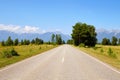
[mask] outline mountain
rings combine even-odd
[[[5,40],[7,40],[8,36],[12,36],[11,37],[13,40],[17,38],[20,40],[23,39],[27,39],[31,40],[36,38],[37,37],[45,41],[45,42],[50,41],[51,41],[51,35],[54,34],[60,34],[63,40],[66,41],[69,39],[71,39],[71,36],[67,35],[57,31],[53,32],[47,32],[42,34],[36,33],[22,33],[20,34],[8,31],[4,30],[0,30],[0,41]],[[120,38],[120,30],[106,30],[102,29],[104,30],[97,30],[96,33],[97,31],[97,36],[98,42],[102,42],[102,39],[105,38],[111,39],[113,35],[114,36],[118,38]]]
[[[45,41],[45,42],[50,41],[51,41],[51,35],[54,34],[60,34],[63,40],[66,41],[69,39],[71,39],[71,36],[67,35],[57,31],[55,32],[47,32],[42,34],[36,33],[22,33],[20,34],[8,31],[2,30],[0,30],[0,41],[5,40],[7,40],[8,36],[12,36],[11,37],[13,40],[17,38],[20,40],[24,39],[28,39],[31,40],[36,38],[37,37]]]
[[[116,38],[120,38],[120,30],[97,30],[97,36],[98,42],[102,42],[102,41],[103,38],[107,38],[111,40],[113,36],[118,37]]]

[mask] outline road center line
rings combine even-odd
[[[64,56],[62,59],[62,63],[64,63]]]

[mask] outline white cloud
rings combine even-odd
[[[23,33],[39,33],[40,29],[38,27],[26,26],[23,28]]]
[[[101,32],[112,33],[117,33],[115,34],[120,33],[120,29],[106,29],[100,28],[102,29],[97,29],[96,32],[101,33]]]
[[[27,26],[21,27],[23,26],[10,25],[8,25],[0,24],[0,30],[4,30],[17,33],[42,33],[47,32],[45,30],[41,30],[39,27]]]
[[[50,29],[46,31],[43,32],[62,32],[61,29]]]
[[[21,34],[22,33],[39,33],[40,34],[48,32],[61,32],[61,30],[59,29],[54,29],[56,30],[50,29],[52,30],[48,29],[50,30],[41,30],[40,27],[30,26],[27,25],[25,26],[11,25],[0,24],[0,30],[3,30],[12,32]]]
[[[19,30],[20,27],[19,26],[9,25],[0,24],[0,30],[1,30],[14,31]]]

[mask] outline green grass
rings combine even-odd
[[[16,62],[20,61],[29,57],[39,54],[43,52],[51,49],[57,46],[53,45],[47,45],[43,44],[45,45],[29,45],[15,46],[7,46],[9,47],[5,46],[6,47],[0,46],[0,68],[3,67],[8,66],[6,65],[12,64]],[[12,48],[16,49],[14,50],[17,51],[20,56],[14,56],[10,58],[6,58],[2,56],[2,54],[4,50],[8,50]]]
[[[88,48],[78,47],[79,49],[87,53],[92,56],[93,56],[106,63],[114,67],[119,70],[120,70],[120,46],[110,46],[96,45],[96,47],[92,48]]]

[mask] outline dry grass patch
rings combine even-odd
[[[3,46],[5,47],[1,46],[0,47],[0,68],[5,66],[19,61],[27,58],[41,53],[43,52],[51,49],[56,47],[58,46],[53,45],[49,45],[43,44],[45,45],[29,45],[15,46]],[[14,48],[14,50],[20,55],[18,56],[13,56],[9,58],[3,57],[3,55],[2,55],[5,50],[7,50],[5,51],[12,49],[10,48]]]
[[[93,56],[106,63],[110,65],[111,65],[117,69],[119,69],[120,71],[120,46],[110,46],[96,45],[96,47],[92,48],[91,48],[78,47],[79,49]]]

